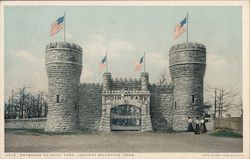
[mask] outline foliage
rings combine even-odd
[[[206,117],[209,117],[210,115],[208,112],[211,110],[212,106],[211,105],[203,104],[205,105],[198,106],[196,109],[196,111],[201,113],[202,114]]]
[[[214,132],[210,133],[210,135],[222,137],[231,137],[238,138],[242,138],[242,135],[240,133],[227,129],[216,129]]]
[[[32,93],[27,91],[26,92],[26,87],[23,87],[16,91],[13,91],[11,96],[10,96],[8,101],[6,101],[4,106],[5,116],[6,119],[26,118],[33,118],[46,117],[47,113],[48,106],[47,101],[47,95],[43,92]]]

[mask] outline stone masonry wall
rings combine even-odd
[[[27,118],[23,119],[5,119],[5,123],[4,125],[6,129],[44,129],[45,127],[45,126],[47,119],[45,118]]]
[[[126,90],[140,90],[141,88],[141,83],[138,79],[134,78],[136,79],[128,78],[130,79],[124,78],[113,78],[115,79],[111,79],[111,90],[123,90],[121,89]]]
[[[51,43],[46,46],[45,56],[46,64],[46,69],[48,77],[48,114],[46,126],[45,131],[53,132],[64,131],[75,131],[78,127],[78,119],[77,115],[79,102],[78,95],[78,88],[82,66],[82,51],[81,47],[75,44],[70,43],[58,42],[54,42],[56,43]]]
[[[101,118],[102,104],[102,84],[89,83],[87,84],[80,84],[79,89],[79,125],[80,129],[85,129],[98,131]]]
[[[151,95],[150,106],[150,110],[152,122],[152,126],[154,131],[159,131],[170,130],[172,127],[172,120],[173,92],[173,86],[162,86],[150,85],[149,88]]]
[[[169,65],[171,75],[173,82],[174,87],[173,98],[173,130],[186,130],[187,126],[188,116],[195,118],[195,116],[201,116],[200,108],[203,104],[203,80],[205,72],[206,64],[206,48],[204,45],[196,43],[184,43],[182,44],[174,45],[170,50],[169,54],[170,66]]]

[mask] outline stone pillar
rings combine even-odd
[[[170,63],[170,71],[174,86],[173,99],[174,97],[173,112],[173,130],[186,130],[187,126],[188,116],[191,116],[194,120],[196,116],[201,116],[201,107],[203,104],[203,80],[205,72],[206,64],[206,48],[204,45],[195,43],[185,43],[181,44],[175,45],[170,49],[169,57]]]
[[[143,105],[141,105],[141,131],[152,131],[152,123],[150,113],[150,94],[148,91],[145,95],[144,93],[144,98],[148,99],[144,101]]]
[[[111,90],[111,73],[107,72],[106,71],[103,75],[103,91],[107,91]]]
[[[77,122],[78,118],[77,117],[79,101],[79,89],[80,77],[82,69],[82,48],[76,44],[60,42],[54,42],[56,43],[51,43],[46,46],[45,56],[46,64],[46,68],[48,79],[48,111],[47,122],[45,127],[45,131],[50,132],[58,132],[73,131],[78,128]]]
[[[102,132],[108,132],[112,131],[110,129],[110,117],[111,105],[105,102],[107,101],[105,100],[107,94],[109,94],[107,95],[111,95],[108,93],[105,95],[103,95],[102,98],[102,114],[100,124],[99,131]]]
[[[141,72],[141,90],[147,91],[148,90],[149,78],[149,74],[147,72],[143,72],[142,74]]]

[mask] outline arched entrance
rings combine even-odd
[[[111,107],[110,116],[110,127],[111,131],[136,131],[141,130],[141,109],[133,105],[125,104],[123,105],[119,105],[112,108]]]

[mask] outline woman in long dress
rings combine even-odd
[[[203,117],[200,122],[201,124],[201,134],[203,134],[207,132],[206,126],[205,123],[204,117]]]
[[[195,124],[196,124],[195,129],[195,134],[200,134],[200,124],[199,117],[196,117]]]
[[[194,127],[193,129],[192,122],[193,122],[190,116],[188,116],[189,120],[188,118],[188,127],[187,131],[190,132],[194,132]]]

